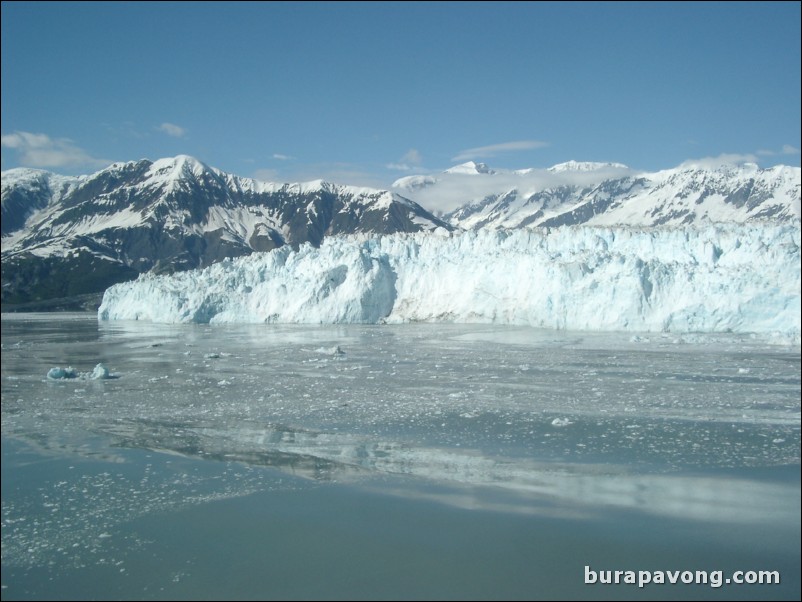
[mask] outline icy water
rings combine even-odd
[[[480,325],[329,326],[170,326],[139,323],[97,323],[93,315],[4,315],[2,321],[2,599],[800,599],[800,350],[738,335],[651,335],[572,333]],[[701,584],[585,585],[586,565],[592,571],[720,571],[724,580],[738,571],[778,571],[782,582],[772,585]],[[110,379],[47,380],[48,370],[59,365],[89,374],[100,361],[112,371]]]

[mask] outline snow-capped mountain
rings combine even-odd
[[[169,273],[207,266],[224,259],[306,243],[318,248],[329,235],[382,234],[481,229],[510,229],[585,225],[607,228],[705,227],[721,223],[758,224],[769,228],[786,223],[800,229],[800,168],[780,166],[762,170],[753,164],[714,167],[690,164],[654,173],[638,173],[619,163],[565,162],[548,169],[498,170],[481,163],[468,162],[436,175],[401,178],[394,186],[405,194],[317,181],[298,184],[267,183],[228,174],[186,156],[160,160],[117,163],[90,176],[64,177],[39,170],[13,169],[2,173],[2,303],[11,304],[100,292],[115,283],[132,279],[142,273]],[[442,221],[406,197],[442,213]]]
[[[456,233],[328,237],[319,248],[305,246],[296,251],[287,247],[169,276],[148,275],[107,289],[99,312],[99,319],[151,320],[156,322],[333,323],[463,322],[517,324],[560,329],[674,332],[736,332],[779,333],[779,341],[800,342],[800,228],[796,225],[730,224],[699,227],[645,229],[574,226],[556,229],[487,230]]]
[[[148,160],[115,164],[90,176],[66,177],[31,169],[14,169],[2,172],[2,302],[13,303],[102,292],[106,287],[145,272],[171,272],[209,265],[222,259],[268,250],[287,244],[296,246],[308,242],[317,247],[326,236],[367,232],[376,234],[423,231],[450,227],[412,201],[388,191],[339,185],[318,181],[296,184],[267,183],[224,173],[186,155],[152,162]]]
[[[547,170],[554,173],[565,172],[570,172],[585,171],[583,172],[597,171],[610,168],[628,170],[628,166],[620,163],[610,162],[579,162],[571,160],[566,162],[554,165]],[[528,173],[532,170],[520,170],[515,173]]]
[[[415,175],[399,178],[393,183],[391,187],[403,190],[407,192],[412,192],[435,185],[443,179],[435,176],[427,175]],[[469,161],[465,163],[457,165],[444,171],[443,175],[492,175],[498,172],[491,169],[484,163],[477,163],[473,161]]]
[[[491,175],[496,173],[496,171],[490,168],[484,163],[477,163],[473,161],[469,161],[445,170],[444,173],[449,174],[478,175],[480,174]]]
[[[583,224],[604,226],[621,225],[644,227],[688,225],[706,222],[718,223],[764,221],[775,223],[800,220],[800,168],[783,166],[761,169],[756,164],[724,165],[714,168],[691,164],[653,173],[638,173],[619,163],[599,163],[570,161],[549,168],[505,171],[465,164],[434,176],[410,176],[397,180],[392,186],[430,209],[438,208],[451,224],[461,229],[543,227]]]

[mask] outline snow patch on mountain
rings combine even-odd
[[[571,160],[566,162],[558,164],[548,168],[548,171],[556,173],[571,171],[597,171],[603,169],[616,169],[629,170],[629,167],[621,163],[609,162],[580,162],[573,160]]]
[[[13,244],[13,235],[23,229],[30,218],[37,213],[47,209],[49,205],[56,203],[82,183],[83,177],[60,176],[43,170],[23,168],[15,168],[2,172],[0,191],[0,199],[2,215],[2,226],[3,248],[8,244]]]
[[[449,174],[476,175],[492,175],[496,173],[496,171],[490,168],[484,163],[478,163],[473,161],[469,161],[445,170],[444,173]]]
[[[484,231],[442,235],[404,234],[327,238],[318,250],[306,244],[295,252],[286,247],[171,276],[144,275],[135,281],[116,285],[107,290],[98,314],[101,320],[151,320],[156,322],[359,323],[432,321],[521,324],[555,329],[681,332],[777,332],[798,343],[800,328],[800,230],[798,226],[710,225],[703,228],[667,228],[648,230],[626,228],[568,227],[548,230]]]

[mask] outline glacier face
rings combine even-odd
[[[297,252],[285,247],[170,276],[142,275],[138,280],[109,287],[97,312],[100,320],[149,320],[157,322],[239,323],[398,323],[420,321],[504,323],[573,330],[617,330],[675,332],[778,332],[798,343],[800,328],[800,229],[798,225],[717,224],[699,228],[645,229],[575,226],[552,229],[505,231],[488,230],[436,235],[428,234],[361,235],[325,239],[320,249],[305,244]]]

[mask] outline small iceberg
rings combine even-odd
[[[98,363],[95,367],[92,372],[78,372],[72,367],[63,368],[59,367],[51,368],[46,375],[49,380],[67,380],[71,379],[90,380],[102,380],[116,378],[102,363]]]
[[[75,369],[71,367],[64,368],[58,367],[54,367],[49,370],[47,374],[47,378],[51,380],[76,379],[79,376]]]
[[[320,347],[315,350],[315,352],[320,354],[334,356],[341,356],[345,355],[345,351],[338,345],[332,347]]]
[[[551,423],[552,426],[557,427],[564,427],[572,424],[574,423],[567,418],[554,418]]]
[[[107,379],[111,378],[111,374],[109,370],[102,363],[98,363],[89,377],[90,379],[95,380]]]

